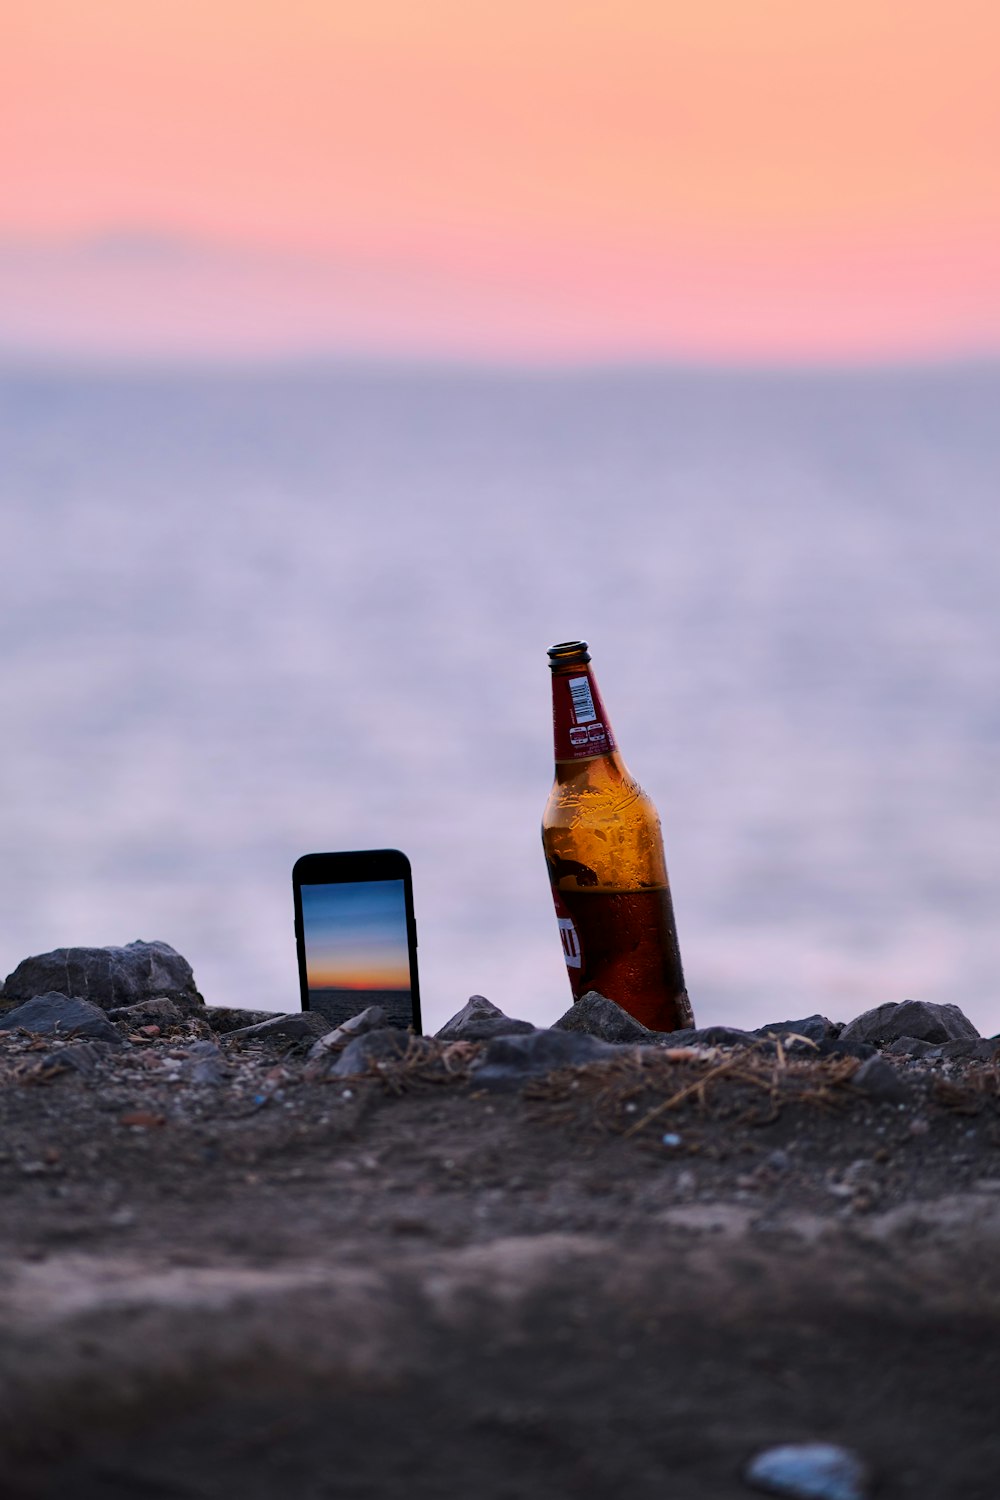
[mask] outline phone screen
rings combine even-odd
[[[297,886],[301,936],[300,965],[303,969],[303,1002],[338,1025],[371,1005],[379,1005],[385,1011],[387,1024],[419,1030],[419,1007],[415,979],[415,944],[411,942],[408,880],[401,878],[336,879],[331,881],[303,879]],[[352,872],[337,870],[338,876]]]

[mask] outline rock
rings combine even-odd
[[[885,1056],[906,1056],[925,1059],[931,1061],[939,1060],[992,1062],[1000,1058],[1000,1039],[975,1038],[959,1039],[937,1044],[907,1036],[898,1039],[882,1049]]]
[[[758,1039],[753,1033],[722,1025],[716,1025],[703,1028],[687,1028],[669,1033],[657,1033],[653,1034],[657,1040],[672,1047],[704,1045],[709,1046],[727,1046],[750,1045]]]
[[[753,1033],[753,1038],[760,1049],[770,1054],[776,1054],[780,1046],[785,1054],[800,1058],[817,1058],[831,1056],[851,1056],[863,1059],[876,1054],[877,1049],[867,1042],[844,1040],[839,1035],[839,1023],[832,1023],[822,1016],[816,1016],[805,1021],[782,1023],[777,1027],[764,1027]]]
[[[800,1036],[817,1043],[837,1038],[842,1030],[842,1024],[833,1022],[818,1013],[802,1019],[770,1023],[755,1030],[753,1035],[760,1038],[775,1036],[783,1039],[787,1036]]]
[[[141,1001],[126,1007],[119,1007],[106,1012],[109,1020],[126,1024],[133,1027],[149,1024],[172,1026],[180,1024],[186,1017],[187,1011],[172,1000],[162,997]]]
[[[908,1001],[888,1002],[864,1013],[847,1024],[841,1034],[841,1040],[857,1040],[880,1046],[905,1036],[932,1043],[944,1043],[952,1040],[979,1039],[980,1033],[956,1005]]]
[[[219,1085],[232,1075],[233,1070],[229,1065],[217,1044],[207,1040],[201,1040],[193,1043],[188,1049],[182,1067],[182,1075],[188,1083],[198,1084]]]
[[[876,1102],[891,1103],[904,1103],[913,1098],[912,1090],[892,1065],[876,1054],[864,1061],[850,1079],[850,1084]]]
[[[82,999],[70,997],[57,991],[34,996],[0,1017],[0,1030],[22,1029],[39,1035],[78,1036],[103,1041],[116,1046],[123,1045],[122,1037],[100,1007]]]
[[[229,1031],[227,1035],[231,1039],[237,1038],[250,1041],[256,1040],[293,1042],[323,1037],[333,1029],[332,1023],[317,1011],[303,1011],[281,1015],[272,1015],[266,1020]]]
[[[93,1074],[110,1050],[109,1044],[104,1040],[74,1042],[47,1054],[41,1059],[40,1066],[42,1070],[53,1067],[76,1071],[87,1078]]]
[[[106,1011],[149,999],[164,997],[184,1003],[204,1004],[195,987],[191,965],[167,943],[137,941],[122,947],[88,948],[64,948],[23,960],[7,979],[4,988],[5,998],[20,1002],[41,994],[54,993],[91,1002]]]
[[[339,1026],[330,1029],[315,1042],[308,1055],[310,1061],[324,1058],[344,1049],[355,1038],[370,1032],[387,1028],[387,1020],[385,1011],[381,1006],[373,1005],[351,1017]]]
[[[909,1036],[903,1036],[898,1038],[883,1049],[884,1054],[888,1056],[906,1056],[919,1058],[934,1050],[931,1043]]]
[[[529,1034],[497,1037],[487,1043],[472,1076],[473,1086],[493,1090],[515,1089],[529,1077],[542,1075],[563,1067],[584,1065],[615,1055],[616,1047],[586,1034],[555,1029],[538,1029]]]
[[[487,1040],[493,1037],[512,1034],[526,1034],[536,1029],[531,1023],[509,1017],[485,997],[474,994],[461,1011],[454,1016],[435,1034],[437,1039],[445,1041],[470,1040]]]
[[[199,1009],[199,1014],[216,1034],[227,1034],[273,1018],[274,1012],[227,1007],[205,1006]]]
[[[555,1024],[555,1028],[563,1031],[583,1033],[611,1043],[649,1043],[657,1036],[615,1002],[594,991],[587,991]]]
[[[939,1058],[949,1060],[991,1062],[1000,1057],[1000,1040],[979,1038],[956,1040],[934,1046],[928,1046],[923,1056],[930,1060]]]
[[[462,1027],[470,1021],[491,1018],[504,1018],[504,1013],[484,996],[472,995],[461,1010],[449,1019],[435,1035],[437,1039],[449,1041],[461,1039],[460,1035]]]
[[[775,1495],[792,1497],[796,1500],[865,1500],[870,1492],[870,1476],[866,1464],[849,1449],[831,1444],[817,1442],[785,1445],[767,1449],[757,1454],[746,1467],[744,1477],[751,1486]]]
[[[418,1057],[430,1051],[432,1046],[426,1038],[414,1035],[396,1027],[384,1027],[363,1034],[350,1041],[330,1071],[332,1075],[345,1077],[363,1075],[382,1063],[398,1063],[406,1056]]]
[[[853,1057],[864,1060],[877,1055],[878,1049],[870,1043],[858,1040],[846,1039],[842,1036],[818,1043],[814,1049],[809,1049],[813,1056],[824,1057],[832,1056]],[[800,1051],[805,1051],[801,1044],[797,1044]]]
[[[533,1023],[518,1019],[503,1016],[495,1018],[486,1018],[470,1022],[463,1031],[460,1040],[471,1041],[485,1041],[498,1036],[525,1034],[538,1030]]]

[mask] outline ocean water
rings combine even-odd
[[[1000,367],[763,374],[659,369],[548,373],[352,367],[141,372],[7,368],[0,376],[0,452],[2,657],[0,971],[51,947],[161,938],[185,953],[209,1002],[279,1009],[297,1006],[290,867],[304,851],[397,846],[413,864],[425,1023],[432,1030],[476,991],[526,1019],[552,1021],[570,1002],[537,831],[552,772],[547,646],[585,637],[622,750],[661,811],[685,968],[698,1019],[748,1025],[818,1010],[841,1020],[872,1004],[909,997],[959,1003],[986,1034],[1000,1030],[1000,589]]]

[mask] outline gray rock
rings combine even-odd
[[[725,1046],[750,1045],[758,1039],[753,1033],[722,1025],[715,1025],[702,1028],[686,1028],[669,1033],[654,1033],[658,1040],[671,1047],[702,1045],[713,1046]]]
[[[307,1055],[310,1061],[329,1057],[345,1048],[355,1038],[377,1030],[387,1029],[387,1019],[385,1011],[381,1006],[373,1005],[351,1017],[340,1025],[330,1029],[315,1042]]]
[[[594,991],[587,991],[555,1024],[556,1029],[590,1035],[610,1043],[650,1043],[658,1035],[641,1023],[615,1002]]]
[[[275,1012],[228,1007],[206,1006],[199,1009],[199,1014],[216,1034],[226,1034],[273,1018]]]
[[[979,1039],[954,1040],[943,1044],[927,1047],[923,1056],[930,1060],[939,1058],[948,1060],[992,1062],[1000,1056],[1000,1042],[996,1039]]]
[[[189,1012],[174,1001],[163,997],[142,1001],[126,1007],[119,1007],[107,1012],[108,1019],[135,1027],[152,1024],[170,1026],[179,1025]]]
[[[485,1034],[481,1030],[485,1023],[509,1025],[518,1030],[530,1027],[530,1023],[514,1021],[495,1005],[483,996],[473,994],[462,1009],[447,1021],[435,1035],[438,1040],[448,1041],[482,1039]]]
[[[858,1455],[846,1448],[831,1444],[816,1442],[773,1447],[758,1453],[745,1468],[745,1478],[750,1485],[768,1493],[800,1500],[865,1500],[870,1492],[870,1476],[868,1468]]]
[[[292,1042],[323,1037],[333,1029],[332,1023],[318,1012],[312,1010],[281,1015],[272,1015],[266,1020],[229,1031],[228,1038],[235,1039]]]
[[[0,1017],[0,1030],[22,1029],[35,1034],[61,1036],[78,1036],[103,1041],[115,1046],[123,1045],[122,1037],[101,1008],[87,1001],[67,996],[56,991],[35,996]]]
[[[495,1018],[486,1018],[470,1022],[463,1031],[460,1040],[471,1041],[485,1041],[498,1036],[525,1034],[538,1030],[533,1023],[503,1016]]]
[[[878,1049],[873,1045],[867,1042],[851,1039],[846,1039],[841,1036],[818,1043],[813,1053],[814,1056],[824,1057],[831,1056],[850,1056],[863,1060],[877,1055]],[[802,1044],[797,1044],[802,1051]]]
[[[911,1088],[890,1063],[876,1054],[864,1061],[850,1079],[850,1084],[876,1102],[891,1103],[905,1103],[913,1097]]]
[[[723,1025],[683,1029],[668,1033],[653,1033],[658,1044],[674,1047],[703,1045],[730,1047],[755,1045],[765,1051],[776,1051],[776,1037],[783,1037],[782,1045],[798,1054],[813,1056],[853,1056],[862,1059],[875,1055],[877,1049],[869,1043],[858,1040],[845,1040],[843,1034],[838,1036],[839,1023],[829,1022],[825,1017],[817,1016],[803,1020],[771,1025],[752,1032]],[[807,1038],[802,1042],[793,1040],[793,1035]],[[826,1028],[830,1029],[825,1036],[820,1033]]]
[[[199,1040],[190,1045],[182,1065],[182,1075],[187,1082],[195,1084],[221,1085],[233,1072],[217,1044],[208,1040]]]
[[[426,1038],[413,1035],[395,1027],[386,1027],[381,1029],[368,1032],[352,1040],[340,1055],[330,1071],[333,1076],[348,1077],[362,1075],[383,1063],[397,1063],[407,1056],[419,1056],[432,1050]]]
[[[836,1038],[842,1030],[842,1023],[835,1023],[820,1014],[814,1014],[802,1019],[770,1023],[755,1030],[753,1034],[757,1037],[777,1036],[783,1038],[790,1035],[804,1037],[809,1040],[818,1043]]]
[[[41,1060],[41,1068],[58,1067],[78,1072],[87,1078],[96,1072],[101,1061],[107,1056],[111,1049],[107,1042],[96,1040],[73,1042],[45,1055]]]
[[[860,1040],[880,1047],[905,1036],[936,1044],[956,1040],[979,1038],[979,1032],[957,1006],[907,1000],[901,1003],[888,1002],[864,1013],[847,1024],[841,1034],[841,1040]]]
[[[435,1035],[438,1040],[449,1041],[465,1040],[472,1041],[487,1040],[495,1036],[515,1034],[526,1034],[536,1029],[532,1023],[509,1017],[485,997],[474,994],[462,1010],[450,1019]]]
[[[616,1047],[586,1034],[554,1029],[539,1029],[529,1034],[498,1037],[487,1043],[473,1073],[473,1086],[498,1091],[517,1088],[529,1077],[543,1075],[562,1067],[584,1065],[616,1055]]]
[[[888,1056],[898,1056],[921,1057],[935,1050],[931,1043],[909,1036],[902,1036],[883,1048],[884,1054]]]
[[[121,947],[89,948],[66,948],[26,959],[8,976],[4,987],[5,997],[20,1002],[35,996],[54,992],[96,1004],[106,1011],[157,997],[200,1004],[202,1000],[195,987],[191,965],[167,943],[137,941]]]

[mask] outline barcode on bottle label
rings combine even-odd
[[[588,677],[569,678],[568,684],[572,700],[574,715],[577,724],[585,724],[593,721],[597,718]]]

